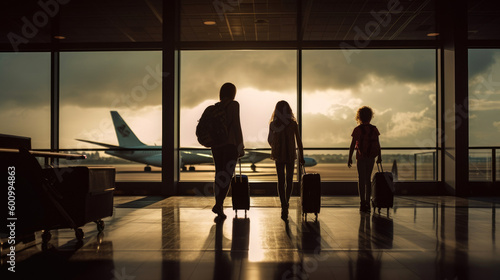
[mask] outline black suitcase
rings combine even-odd
[[[303,174],[301,180],[301,195],[302,215],[307,219],[307,213],[314,213],[316,216],[316,221],[318,217],[318,213],[320,213],[321,203],[321,181],[320,174],[316,173],[306,173],[304,168],[302,165]]]
[[[387,210],[393,207],[394,194],[394,190],[393,175],[391,172],[384,172],[382,165],[377,163],[378,172],[375,173],[372,180],[372,193],[371,191],[372,199],[372,205],[374,209],[378,207],[379,213],[381,208],[387,208]]]
[[[237,210],[245,210],[245,218],[246,216],[246,212],[250,207],[250,191],[248,177],[247,175],[241,175],[241,160],[239,160],[239,164],[240,174],[233,177],[231,183],[231,184],[233,211],[234,209],[237,217]]]

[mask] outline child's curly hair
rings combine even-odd
[[[368,106],[364,106],[360,108],[357,111],[355,119],[359,124],[364,123],[369,123],[372,119],[374,115],[374,114],[373,110],[369,107]]]

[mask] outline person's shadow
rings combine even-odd
[[[215,254],[213,279],[238,279],[234,277],[241,274],[244,269],[243,264],[248,257],[249,247],[250,223],[250,218],[233,218],[232,239],[230,252],[224,251],[223,246],[224,240],[228,240],[224,236],[223,231],[223,227],[225,219],[216,218],[215,221]]]
[[[393,245],[394,231],[394,225],[393,220],[387,217],[379,215],[372,215],[372,244],[375,249],[392,249]]]
[[[379,251],[375,252],[375,257],[372,247],[372,231],[370,223],[370,215],[362,213],[360,216],[360,222],[358,234],[358,254],[357,256],[355,269],[353,272],[352,265],[352,261],[349,262],[350,279],[380,279],[381,257],[381,252]]]
[[[231,279],[232,273],[233,268],[231,259],[228,252],[223,251],[223,239],[224,241],[223,226],[225,221],[226,220],[218,217],[214,220],[215,222],[215,240],[214,244],[215,254],[213,277],[213,279]]]

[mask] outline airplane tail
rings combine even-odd
[[[147,146],[141,142],[126,123],[122,118],[117,111],[111,111],[111,114],[117,137],[119,144],[119,146],[124,147],[128,147]]]

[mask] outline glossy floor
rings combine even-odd
[[[500,220],[496,215],[496,207],[500,207],[500,198],[483,198],[467,199],[451,197],[396,197],[394,209],[368,214],[358,212],[356,197],[324,197],[318,221],[314,221],[314,215],[309,215],[305,221],[301,217],[298,198],[292,197],[288,227],[280,218],[279,200],[273,197],[252,197],[252,205],[246,216],[241,210],[235,218],[230,198],[225,202],[227,219],[215,222],[211,209],[213,198],[200,197],[121,197],[115,197],[115,210],[113,216],[105,219],[106,225],[105,231],[99,234],[94,223],[84,225],[85,238],[83,244],[77,244],[73,230],[52,230],[52,238],[47,249],[42,250],[40,232],[36,236],[36,241],[16,254],[16,273],[6,272],[5,249],[2,253],[2,274],[12,277],[49,277],[55,279],[289,279],[500,279],[500,245],[496,242],[500,237],[495,226]]]

